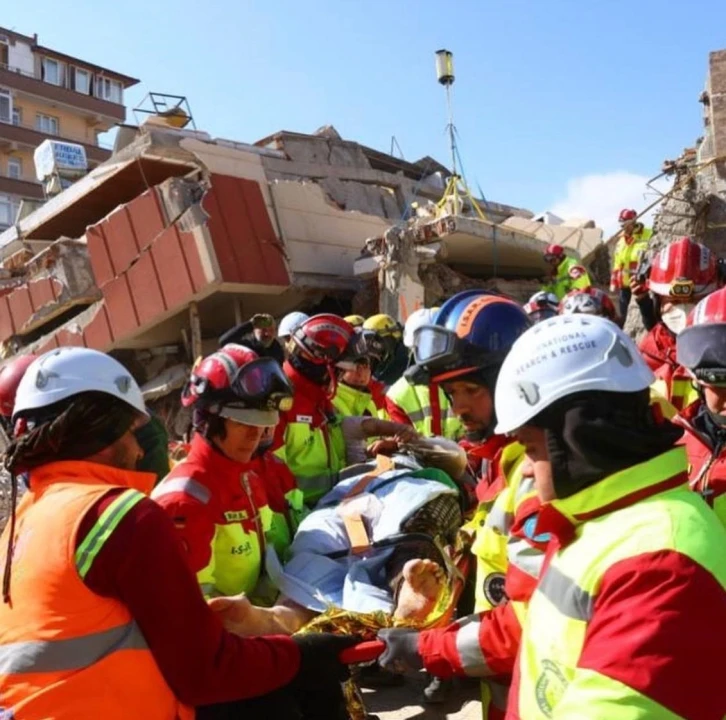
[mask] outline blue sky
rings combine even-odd
[[[643,180],[656,174],[664,158],[676,156],[702,132],[699,97],[705,81],[709,51],[726,47],[726,3],[721,0],[693,0],[669,5],[661,0],[476,0],[457,2],[361,0],[206,0],[100,2],[96,0],[73,0],[62,13],[54,0],[36,0],[32,3],[5,3],[0,24],[26,34],[39,33],[40,43],[140,78],[143,83],[126,94],[131,107],[149,90],[183,94],[189,98],[197,126],[215,136],[250,142],[283,128],[307,133],[330,123],[345,137],[388,152],[394,134],[408,160],[429,154],[448,162],[444,94],[435,77],[433,52],[443,46],[455,52],[454,107],[466,173],[474,189],[479,184],[488,198],[540,211],[551,207],[572,214],[587,210],[604,223],[620,204],[644,205]]]

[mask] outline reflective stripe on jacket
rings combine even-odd
[[[459,419],[454,415],[447,397],[442,389],[434,384],[426,385],[411,385],[405,377],[401,377],[389,389],[386,397],[389,408],[389,414],[393,420],[402,421],[408,419],[409,423],[421,434],[427,437],[436,436],[442,436],[450,439],[457,440],[464,435],[464,429]]]
[[[181,705],[168,685],[128,609],[118,601],[96,595],[82,582],[100,551],[128,511],[146,495],[136,489],[128,489],[111,502],[77,550],[76,543],[77,530],[86,512],[111,490],[137,486],[149,491],[155,480],[154,474],[129,472],[94,463],[67,461],[47,464],[31,472],[31,486],[18,507],[12,567],[11,604],[0,603],[0,705],[3,717],[25,720],[79,720],[145,718],[160,720],[193,719],[194,711]],[[0,540],[0,561],[5,565],[9,525]]]
[[[622,235],[618,239],[613,257],[612,269],[610,283],[610,290],[614,292],[622,288],[628,288],[632,274],[636,271],[643,254],[647,249],[653,231],[640,225],[640,230],[635,232],[629,238]]]
[[[648,461],[616,473],[571,496],[543,505],[537,530],[554,534],[551,556],[528,608],[507,714],[510,719],[543,720],[547,718],[721,718],[726,711],[720,666],[711,668],[708,658],[718,657],[726,642],[726,531],[699,496],[688,490],[685,449],[676,447]]]

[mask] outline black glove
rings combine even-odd
[[[383,668],[400,673],[411,670],[423,670],[423,660],[418,650],[419,631],[406,628],[390,628],[379,631],[378,638],[386,644],[386,649],[378,661]]]

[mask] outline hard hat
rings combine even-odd
[[[726,384],[726,287],[710,294],[701,300],[689,316],[686,327],[676,337],[676,355],[677,363],[691,371],[695,378],[706,384]]]
[[[624,209],[620,212],[618,220],[620,224],[623,224],[637,220],[637,212],[633,209]]]
[[[435,324],[420,326],[414,334],[414,357],[417,365],[427,370],[433,380],[441,381],[470,373],[486,367],[498,367],[517,337],[532,324],[523,309],[512,300],[480,290],[472,290],[460,293],[447,300],[441,307],[436,316]]]
[[[292,405],[293,389],[276,360],[268,357],[261,358],[252,350],[242,345],[228,344],[201,361],[192,371],[190,378],[182,392],[182,404],[201,412],[203,416],[214,415],[249,425],[265,427],[276,425],[279,419],[278,410],[288,410]]]
[[[499,434],[511,433],[526,424],[558,400],[583,391],[634,392],[648,388],[655,379],[631,338],[609,320],[598,316],[581,315],[557,316],[539,324],[526,332],[516,341],[501,367],[495,393],[495,406],[498,422],[495,432]]]
[[[11,418],[13,411],[17,391],[21,380],[27,369],[38,356],[29,354],[15,357],[11,359],[0,367],[0,415],[6,418]]]
[[[364,321],[363,326],[364,329],[377,331],[381,337],[393,337],[400,340],[402,336],[402,329],[400,325],[395,319],[388,315],[382,313],[371,316]]]
[[[705,246],[695,242],[690,237],[683,237],[660,250],[654,257],[648,283],[649,289],[657,295],[675,300],[693,300],[715,290],[717,285],[717,261],[715,255]]]
[[[309,317],[306,313],[299,311],[294,311],[289,313],[282,318],[278,326],[278,337],[287,337],[291,336],[296,327],[309,318]]]
[[[354,328],[363,326],[365,319],[362,315],[353,314],[345,317],[345,321],[349,323]]]
[[[342,357],[354,333],[354,328],[341,317],[333,314],[320,314],[309,318],[296,328],[291,337],[293,351],[314,364],[334,364]]]
[[[127,370],[116,360],[104,353],[89,348],[65,347],[50,351],[34,360],[27,369],[18,387],[13,414],[13,422],[21,414],[47,407],[82,393],[94,391],[105,393],[123,401],[144,415],[148,415],[139,386]]]
[[[548,244],[545,249],[543,254],[546,261],[547,260],[564,257],[565,253],[564,249],[561,245],[557,244]]]
[[[582,289],[575,289],[569,292],[563,299],[560,305],[560,314],[565,315],[580,314],[597,315],[615,321],[617,315],[615,307],[609,296],[603,290],[593,287]]]
[[[403,333],[403,343],[409,349],[413,349],[415,331],[421,326],[429,324],[434,324],[435,318],[439,308],[420,308],[412,312],[406,320]]]
[[[530,297],[529,301],[523,306],[524,311],[530,318],[533,323],[541,322],[543,320],[548,319],[557,315],[559,310],[559,300],[555,294],[547,291],[539,291]]]

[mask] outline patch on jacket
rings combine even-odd
[[[312,424],[313,422],[313,417],[310,415],[296,415],[296,419],[295,421],[299,423]]]
[[[584,266],[574,265],[569,270],[569,275],[574,281],[585,275],[586,272]]]
[[[546,659],[542,661],[542,671],[537,679],[535,688],[536,700],[540,710],[547,718],[552,717],[553,713],[553,709],[560,701],[568,685],[568,681],[564,674],[557,664],[550,660]]]
[[[483,587],[483,593],[489,603],[493,606],[497,606],[503,603],[507,598],[504,588],[505,584],[505,575],[502,573],[490,573],[484,578]]]

